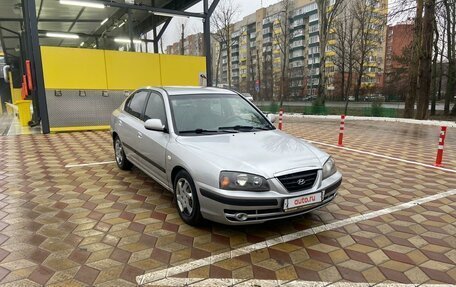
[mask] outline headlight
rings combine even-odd
[[[323,170],[322,168],[323,174],[323,179],[325,179],[331,176],[337,172],[336,164],[335,163],[334,159],[333,159],[330,157],[323,166]]]
[[[220,174],[219,183],[220,189],[231,190],[256,191],[269,191],[270,189],[266,179],[263,177],[258,175],[246,173],[238,172],[222,171]]]

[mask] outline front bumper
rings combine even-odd
[[[318,188],[310,191],[282,194],[271,192],[264,193],[260,192],[249,192],[247,196],[229,196],[226,191],[211,187],[200,183],[196,183],[199,196],[200,206],[203,217],[209,220],[230,225],[236,225],[257,224],[272,220],[282,219],[299,215],[313,211],[326,205],[334,199],[337,195],[337,191],[342,182],[342,175],[339,172],[324,180]],[[284,202],[286,199],[311,194],[318,193],[322,192],[322,201],[317,203],[290,210],[284,210]],[[236,215],[241,214],[246,214],[245,220],[239,220]]]

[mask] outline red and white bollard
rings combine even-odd
[[[447,128],[446,126],[442,126],[441,129],[439,140],[437,155],[436,161],[434,165],[438,167],[442,167],[443,166],[442,162],[443,158],[443,153],[444,145],[446,134]]]
[[[284,111],[282,107],[279,112],[279,120],[278,129],[281,130],[282,130],[283,126],[283,115]]]
[[[343,147],[343,138],[345,126],[345,115],[341,115],[340,131],[339,133],[338,146]]]

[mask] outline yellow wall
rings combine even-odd
[[[70,48],[48,47],[42,47],[41,50],[43,62],[43,69],[45,81],[45,85],[47,89],[107,89],[106,69],[103,50]]]
[[[113,90],[120,90],[124,89],[133,90],[145,86],[160,86],[161,82],[160,59],[158,54],[137,53],[131,52],[105,51],[106,70],[108,85],[108,89]]]
[[[83,90],[87,89],[98,90],[131,90],[146,86],[167,86],[171,85],[190,86],[200,86],[199,74],[205,72],[205,58],[192,56],[159,55],[155,54],[72,48],[48,47],[41,47],[45,85],[46,89],[70,89]]]
[[[162,76],[162,86],[174,86],[178,85],[185,86],[200,86],[200,80],[199,75],[206,72],[206,66],[204,57],[187,56],[165,55],[161,54],[160,57]]]

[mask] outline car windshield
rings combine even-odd
[[[194,95],[175,95],[170,97],[176,133],[182,135],[200,135],[224,133],[231,133],[248,132],[275,129],[253,106],[240,96],[231,94],[201,95],[196,94]]]

